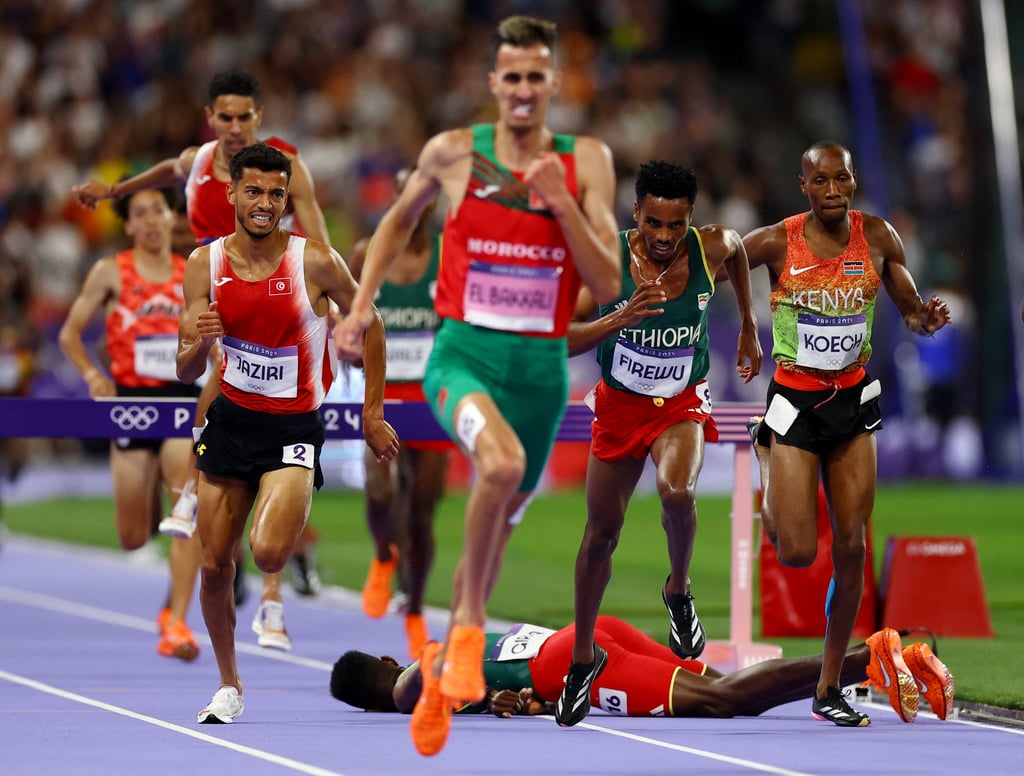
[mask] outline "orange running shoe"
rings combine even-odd
[[[451,629],[440,681],[441,692],[452,700],[464,702],[476,702],[485,698],[486,688],[483,672],[483,660],[485,644],[485,637],[482,627],[466,626],[455,626]]]
[[[869,637],[866,642],[871,649],[871,656],[866,671],[868,677],[877,688],[888,692],[890,704],[904,722],[911,723],[917,718],[920,700],[917,685],[902,655],[902,645],[898,632],[891,628],[885,628]]]
[[[415,659],[419,657],[424,646],[429,639],[429,635],[426,623],[423,615],[417,614],[407,614],[405,618],[405,630],[408,642],[408,653],[410,658]]]
[[[364,612],[369,616],[375,618],[381,618],[386,614],[391,595],[391,579],[398,566],[398,547],[392,543],[389,547],[391,554],[391,560],[383,562],[375,558],[372,560],[366,581],[362,590],[362,604]]]
[[[185,661],[191,661],[197,658],[199,654],[199,646],[192,631],[183,620],[179,619],[166,628],[158,645],[157,651],[162,655],[169,657],[176,657]]]
[[[165,607],[160,610],[156,619],[156,623],[158,627],[158,631],[162,636],[166,630],[172,616],[171,608]]]
[[[422,680],[421,694],[413,711],[410,727],[413,742],[420,755],[433,756],[443,750],[451,727],[452,703],[441,693],[439,680],[433,675],[433,664],[442,646],[437,641],[430,641],[424,646],[420,659],[420,669]]]
[[[941,720],[947,720],[952,709],[955,689],[954,679],[948,669],[937,657],[929,646],[923,643],[915,643],[904,648],[902,655],[916,682],[920,695],[924,697],[933,713]]]

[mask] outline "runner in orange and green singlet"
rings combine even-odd
[[[822,668],[812,708],[814,716],[841,726],[864,726],[869,717],[851,708],[840,690],[844,655],[853,631],[863,592],[867,523],[873,508],[876,483],[876,445],[873,433],[881,428],[880,383],[867,374],[876,295],[883,285],[911,331],[926,337],[951,321],[948,306],[936,296],[923,302],[909,273],[900,236],[885,219],[850,209],[857,182],[850,152],[838,143],[823,140],[806,149],[801,160],[800,184],[811,211],[753,231],[743,238],[751,268],[765,265],[769,271],[776,371],[768,390],[766,415],[751,427],[762,478],[762,523],[783,565],[804,568],[814,562],[817,546],[819,476],[823,483],[831,514],[833,575],[826,599],[827,626]],[[918,692],[897,650],[880,649],[880,654],[892,654],[883,677],[868,676],[889,691],[891,704],[906,722],[917,717]]]

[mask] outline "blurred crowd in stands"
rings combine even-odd
[[[0,394],[83,395],[77,375],[59,355],[52,338],[91,263],[123,245],[120,226],[107,202],[95,211],[80,208],[70,196],[71,185],[96,177],[110,182],[212,137],[203,114],[208,80],[218,71],[238,67],[254,73],[264,90],[265,112],[260,137],[279,135],[297,146],[313,174],[334,245],[341,253],[370,232],[389,201],[394,173],[413,161],[425,138],[442,129],[490,119],[494,103],[487,89],[489,32],[498,18],[525,12],[558,21],[565,81],[549,122],[555,130],[596,135],[612,146],[620,179],[619,226],[631,225],[634,171],[645,159],[668,158],[693,167],[701,180],[695,222],[723,222],[742,233],[805,208],[797,183],[800,153],[812,141],[828,137],[847,144],[865,174],[848,93],[848,44],[834,3],[821,0],[591,0],[359,0],[4,0],[0,19]],[[860,0],[858,6],[878,120],[885,181],[862,179],[857,206],[888,217],[902,236],[923,295],[941,288],[958,324],[936,354],[917,350],[895,330],[891,344],[920,365],[892,396],[899,414],[932,418],[940,427],[978,412],[971,360],[975,350],[968,279],[973,188],[968,79],[978,53],[965,42],[965,0]],[[763,396],[763,382],[742,390],[728,383],[732,361],[725,360],[717,398],[755,400]],[[735,349],[734,311],[717,304],[726,343]],[[759,277],[760,320],[767,323],[767,280]]]

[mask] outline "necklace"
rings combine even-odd
[[[640,262],[635,252],[631,250],[630,253],[633,260],[636,266],[639,277],[642,282],[646,282],[647,278],[644,276]],[[667,267],[655,278],[655,282],[660,281],[672,267],[679,257],[681,251],[670,261]]]

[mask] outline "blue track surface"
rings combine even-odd
[[[447,747],[434,758],[419,757],[409,740],[407,716],[364,713],[333,700],[327,691],[330,666],[346,648],[402,657],[406,646],[400,618],[366,619],[354,594],[334,590],[315,600],[288,598],[285,618],[295,646],[289,655],[260,649],[248,627],[256,605],[254,594],[239,613],[237,634],[246,708],[243,716],[230,726],[197,725],[196,714],[217,687],[217,673],[197,603],[190,617],[204,651],[191,665],[157,655],[154,616],[166,592],[165,570],[129,562],[126,556],[9,537],[0,555],[0,773],[9,776],[63,774],[247,774],[489,774],[718,774],[767,773],[790,774],[1024,774],[1024,734],[1019,730],[958,721],[941,722],[924,711],[914,725],[903,724],[887,706],[871,705],[872,725],[864,729],[840,729],[810,718],[808,702],[785,705],[756,718],[717,720],[620,718],[596,712],[577,728],[560,730],[549,717],[503,720],[490,716],[456,717]],[[433,635],[440,635],[444,621],[439,615],[431,623]]]

